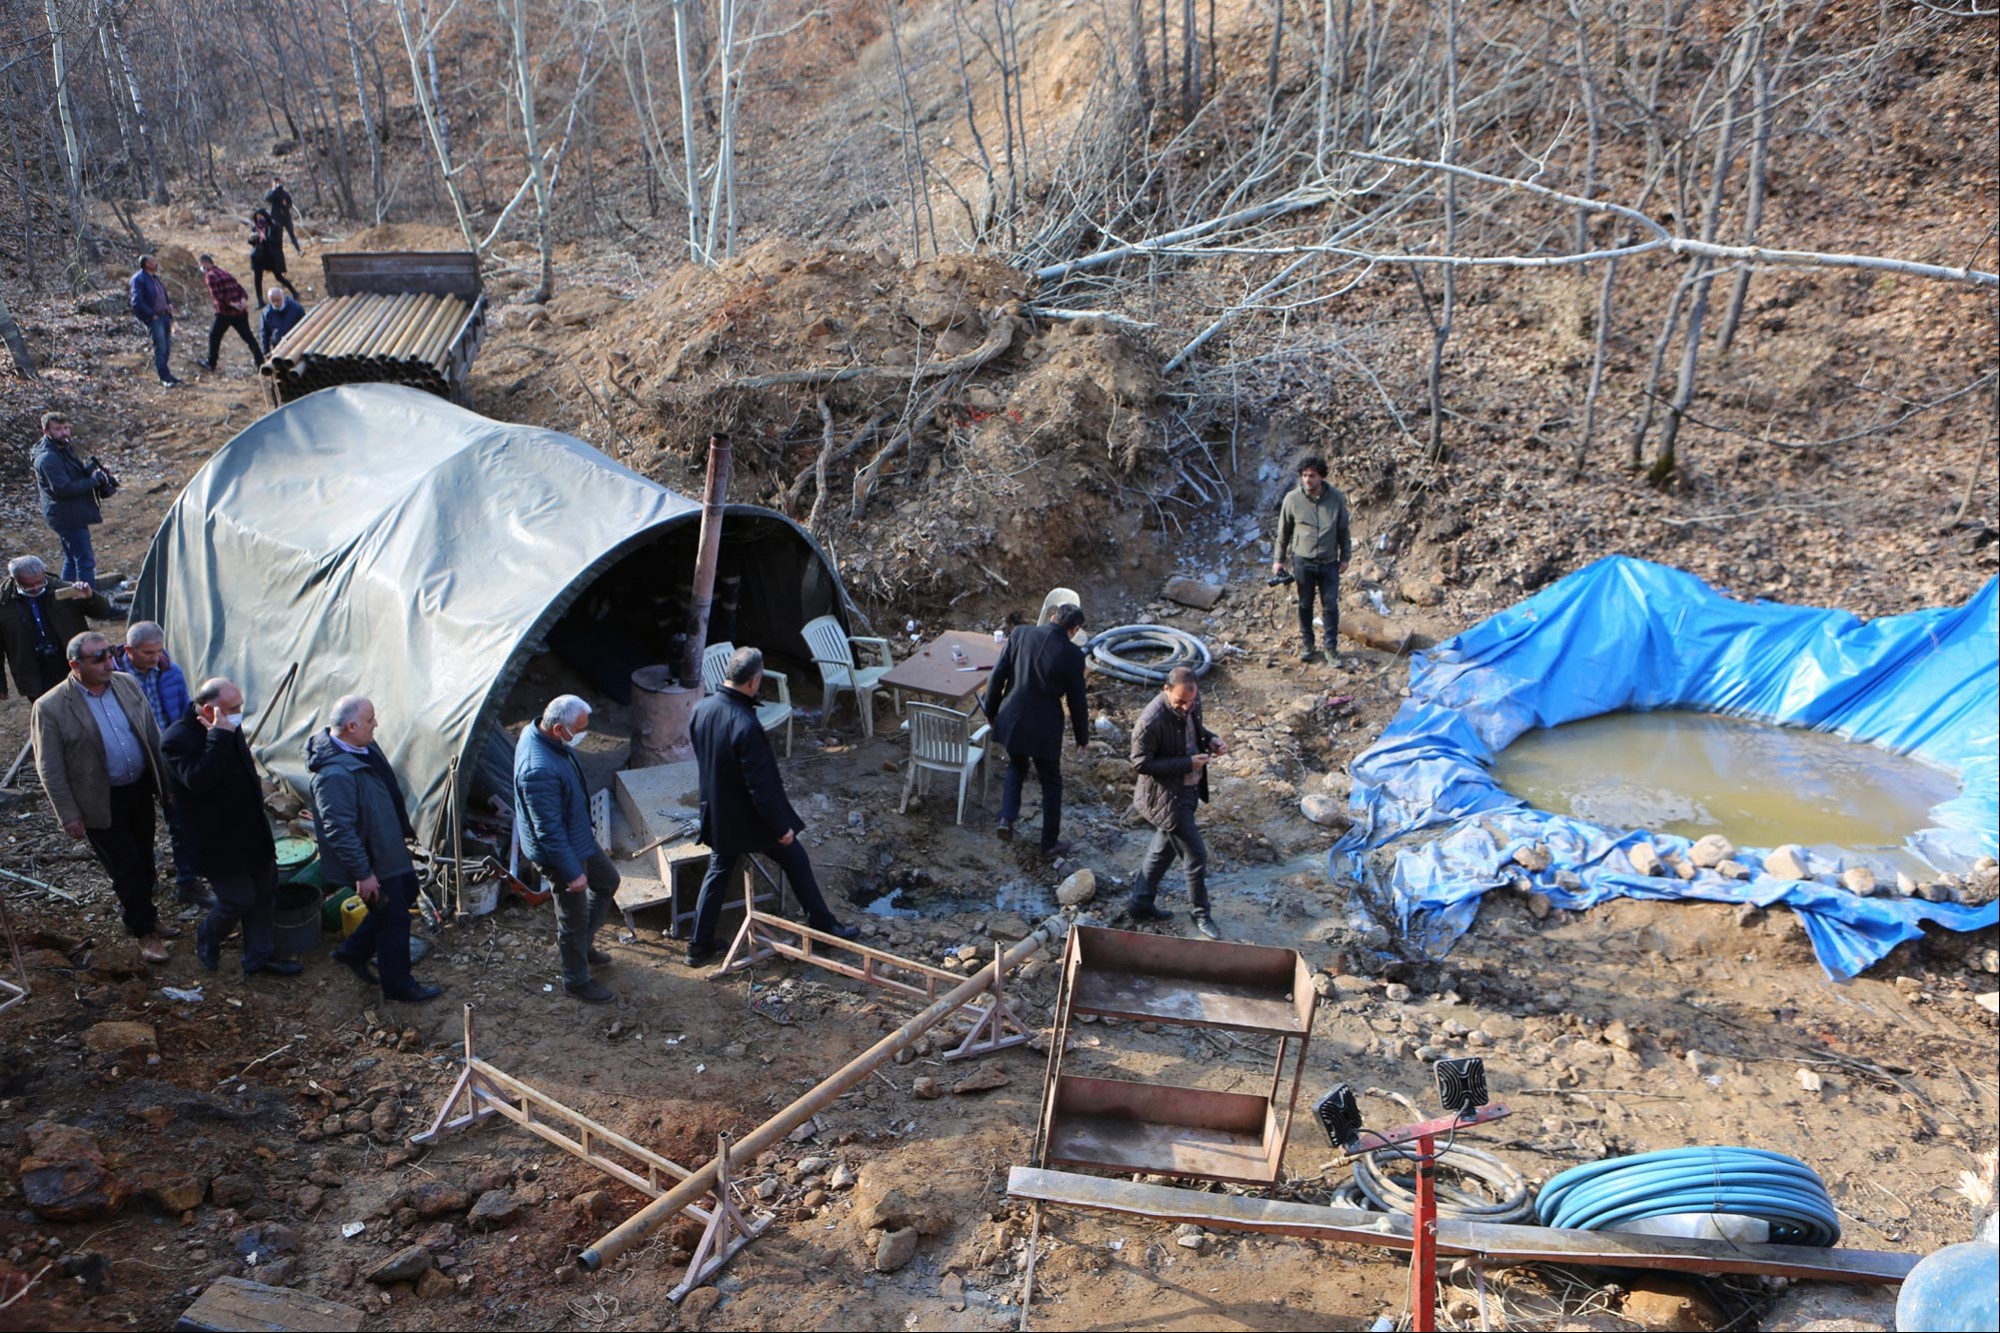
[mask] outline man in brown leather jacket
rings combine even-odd
[[[1179,667],[1169,673],[1162,691],[1142,712],[1131,737],[1130,762],[1137,776],[1134,805],[1155,829],[1127,913],[1136,922],[1171,920],[1173,913],[1155,904],[1159,883],[1177,857],[1187,873],[1193,921],[1198,932],[1210,939],[1222,938],[1212,921],[1206,883],[1208,853],[1196,821],[1197,802],[1208,800],[1206,768],[1212,757],[1227,753],[1227,744],[1203,725],[1197,678],[1191,668]]]

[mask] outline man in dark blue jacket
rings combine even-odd
[[[755,702],[763,679],[764,658],[758,648],[739,648],[727,664],[723,689],[698,704],[690,726],[699,772],[701,841],[711,849],[711,859],[699,893],[695,926],[687,948],[690,967],[707,962],[718,952],[715,934],[727,877],[742,856],[754,853],[770,857],[784,874],[811,927],[844,939],[859,938],[860,928],[842,924],[825,904],[805,850],[797,836],[805,827],[786,796],[774,752],[756,714]]]
[[[96,585],[94,548],[89,528],[103,521],[97,492],[101,482],[100,471],[78,457],[70,443],[71,428],[67,416],[59,412],[48,412],[42,416],[43,434],[31,453],[31,463],[45,521],[57,537],[64,551],[63,580],[92,588]]]
[[[301,304],[289,293],[281,287],[273,286],[270,290],[260,318],[260,339],[263,358],[268,360],[273,351],[304,318],[305,312]]]
[[[172,800],[181,824],[176,846],[177,870],[183,845],[191,861],[190,869],[209,879],[215,902],[196,933],[195,955],[207,970],[218,970],[220,945],[240,921],[243,932],[242,970],[247,975],[297,976],[301,963],[274,955],[273,926],[277,880],[275,844],[264,802],[262,784],[241,729],[244,710],[243,691],[227,678],[212,678],[201,685],[179,719],[166,730],[161,743]]]
[[[147,329],[152,345],[157,376],[162,387],[177,387],[181,382],[171,371],[169,363],[173,317],[172,301],[165,285],[158,275],[157,262],[151,254],[141,257],[139,269],[130,277],[128,295],[129,306],[135,318]]]
[[[548,703],[539,722],[525,728],[517,745],[513,772],[515,805],[522,850],[552,882],[557,915],[557,938],[564,989],[586,1003],[610,1003],[616,993],[592,977],[591,968],[612,963],[611,955],[595,947],[595,936],[610,914],[621,879],[594,835],[584,774],[572,748],[588,732],[591,710],[587,702],[576,695],[561,695]]]
[[[1011,840],[1027,771],[1032,761],[1043,794],[1041,853],[1052,859],[1070,849],[1059,837],[1061,819],[1063,710],[1066,701],[1078,753],[1085,752],[1089,740],[1084,655],[1070,637],[1085,623],[1080,606],[1058,604],[1043,625],[1018,630],[1010,636],[993,671],[983,703],[993,724],[992,737],[1007,750],[1009,760],[999,817],[998,837]]]

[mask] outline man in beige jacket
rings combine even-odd
[[[121,904],[126,931],[139,939],[141,956],[149,962],[164,962],[169,955],[161,936],[178,936],[178,930],[160,925],[154,903],[154,801],[166,799],[167,788],[158,727],[144,693],[135,681],[114,671],[111,643],[95,631],[78,634],[67,645],[68,676],[35,702],[30,727],[40,779],[63,830],[73,839],[88,839]]]

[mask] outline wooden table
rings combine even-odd
[[[882,677],[881,686],[939,699],[958,707],[973,693],[984,689],[1004,647],[988,634],[964,631],[947,631],[921,646]],[[952,648],[963,650],[965,662],[954,661]]]

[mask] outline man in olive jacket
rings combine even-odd
[[[1137,775],[1134,805],[1155,830],[1127,911],[1134,921],[1166,921],[1174,914],[1156,905],[1158,885],[1177,857],[1186,869],[1194,926],[1208,939],[1222,938],[1212,921],[1206,883],[1208,854],[1196,820],[1197,801],[1208,800],[1206,768],[1212,757],[1228,752],[1226,744],[1203,725],[1197,677],[1191,668],[1179,667],[1170,671],[1161,693],[1144,709],[1132,734],[1129,762]]]
[[[180,824],[182,848],[193,862],[187,869],[208,879],[215,899],[196,936],[195,956],[208,971],[218,970],[220,943],[241,923],[243,934],[243,974],[299,975],[301,963],[274,955],[273,924],[277,886],[276,850],[260,778],[241,729],[245,703],[240,687],[220,676],[201,683],[183,714],[165,733],[161,747]]]
[[[688,944],[687,961],[693,967],[709,961],[718,951],[715,934],[727,877],[742,856],[754,853],[770,857],[784,874],[811,927],[847,939],[859,938],[860,928],[842,924],[824,902],[806,852],[797,835],[806,827],[790,803],[768,738],[757,720],[755,701],[762,682],[764,662],[761,650],[739,647],[726,666],[724,687],[698,704],[690,724],[699,773],[701,841],[711,849],[710,862],[699,892],[695,925]]]
[[[1016,630],[1008,640],[994,668],[982,703],[992,722],[992,738],[1004,747],[1009,757],[998,823],[998,837],[1011,841],[1029,765],[1035,766],[1042,794],[1041,852],[1051,859],[1070,849],[1060,838],[1062,784],[1061,751],[1065,702],[1078,753],[1086,751],[1089,739],[1084,655],[1070,638],[1085,621],[1081,607],[1067,604],[1053,608],[1046,624]]]
[[[368,985],[379,981],[368,969],[368,953],[375,953],[382,993],[388,999],[418,1004],[442,994],[441,987],[415,982],[409,955],[409,912],[418,888],[408,842],[415,838],[400,785],[376,739],[376,713],[371,701],[359,696],[346,696],[335,703],[330,727],[311,736],[306,747],[321,865],[326,878],[332,883],[352,883],[369,910],[364,921],[332,954]]]
[[[169,957],[161,938],[178,936],[178,930],[160,925],[155,904],[154,800],[169,801],[157,724],[143,692],[134,680],[113,671],[110,640],[98,632],[85,632],[70,640],[66,652],[71,674],[35,701],[30,720],[38,774],[59,823],[72,840],[88,840],[120,903],[127,932],[139,940],[142,959],[162,963]]]
[[[1283,576],[1290,561],[1296,582],[1301,640],[1300,659],[1309,662],[1321,660],[1314,633],[1313,600],[1318,593],[1328,649],[1337,652],[1339,576],[1346,571],[1351,555],[1350,515],[1345,494],[1326,484],[1328,472],[1325,459],[1316,455],[1303,459],[1299,467],[1300,485],[1287,494],[1282,503],[1272,573]]]

